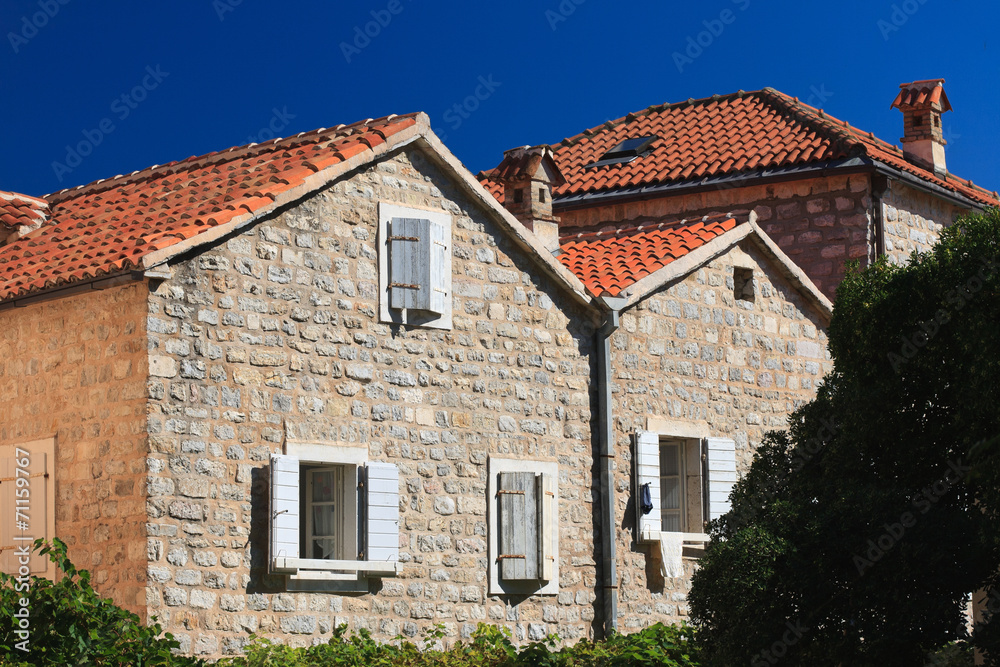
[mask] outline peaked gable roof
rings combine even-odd
[[[941,177],[904,159],[902,150],[798,100],[770,88],[654,106],[588,130],[553,146],[554,158],[568,182],[554,191],[554,196],[563,197],[674,183],[696,184],[702,179],[809,165],[862,156],[898,169],[983,205],[1000,205],[997,195],[950,174]],[[648,154],[623,164],[589,167],[626,138],[657,136]],[[480,177],[484,181],[491,173],[484,172]],[[495,195],[499,188],[487,185]]]
[[[0,229],[30,230],[22,218],[29,216],[42,226],[0,247],[0,303],[89,281],[135,277],[199,246],[207,244],[257,220],[397,148],[414,143],[479,206],[550,276],[582,303],[591,305],[591,298],[577,277],[557,261],[541,242],[496,201],[432,132],[427,114],[419,113],[364,121],[230,149],[159,166],[51,194],[42,199],[0,192]]]

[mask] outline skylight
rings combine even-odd
[[[599,161],[586,166],[588,168],[598,167],[615,164],[626,164],[648,153],[652,144],[660,137],[654,136],[648,136],[628,138],[604,154]]]

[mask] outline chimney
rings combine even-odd
[[[900,109],[904,116],[904,135],[901,139],[905,158],[940,175],[947,174],[944,146],[948,143],[943,138],[941,114],[952,109],[943,87],[944,79],[934,79],[913,82],[900,85],[900,91],[890,107]]]
[[[552,189],[567,182],[555,162],[551,148],[546,145],[531,147],[525,146],[506,151],[503,160],[489,177],[504,186],[504,205],[523,225],[537,236],[548,250],[555,252],[559,250],[559,218],[553,215]]]

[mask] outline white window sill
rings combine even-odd
[[[703,544],[710,541],[710,536],[703,533],[672,533],[664,531],[656,531],[645,529],[641,535],[639,541],[644,543],[661,541],[661,535],[681,535],[683,543],[694,543]]]
[[[357,579],[358,575],[374,575],[380,577],[391,577],[398,576],[402,570],[402,564],[397,561],[384,562],[339,560],[305,559],[277,557],[272,560],[272,572],[279,574],[283,573],[298,581],[326,581],[349,580]]]

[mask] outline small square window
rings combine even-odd
[[[524,193],[523,189],[519,188],[514,191],[514,203],[523,203]]]
[[[747,268],[735,267],[733,277],[734,299],[753,302],[755,297],[753,269]]]
[[[545,187],[540,187],[539,190],[539,199],[540,203],[546,203],[547,196],[546,189]]]

